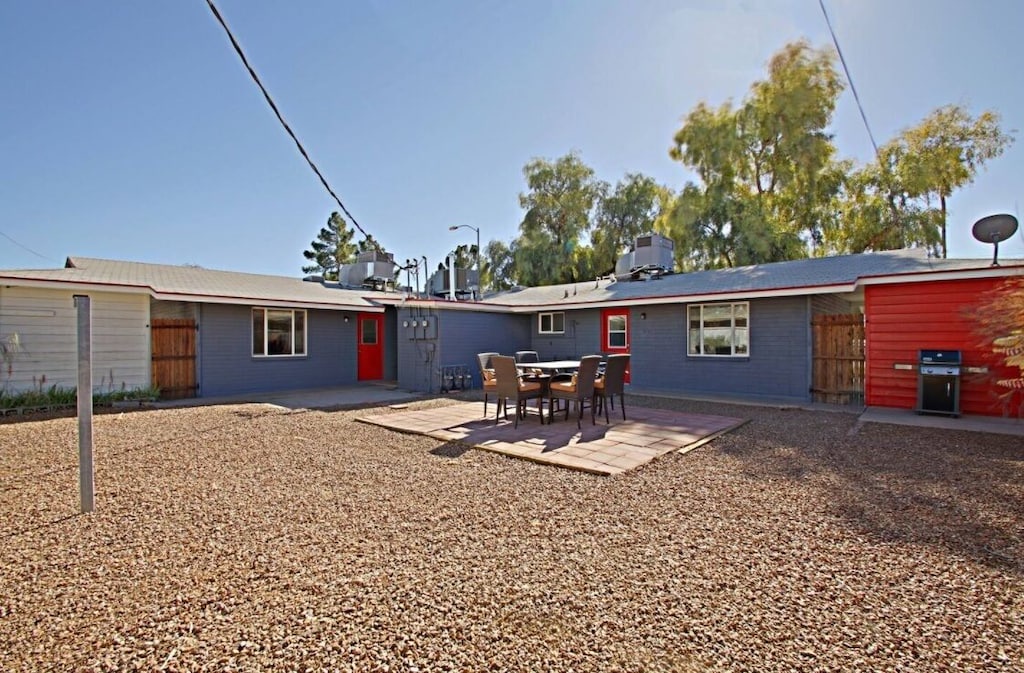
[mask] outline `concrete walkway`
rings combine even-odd
[[[593,425],[587,412],[579,430],[573,415],[567,421],[562,414],[556,414],[555,422],[542,424],[534,408],[515,426],[512,418],[495,422],[495,405],[491,404],[485,418],[483,402],[461,402],[451,405],[361,417],[360,421],[396,430],[424,435],[443,441],[455,441],[509,456],[606,476],[619,474],[643,465],[657,457],[673,451],[687,452],[745,423],[745,419],[627,406],[627,420],[623,420],[619,409],[610,413],[610,425],[601,418]]]
[[[869,407],[862,412],[858,418],[858,423],[870,422],[965,431],[1024,436],[1024,420],[1020,419],[969,415],[956,418],[938,415],[917,414],[911,410],[876,407]]]
[[[410,401],[421,397],[420,393],[405,391],[388,384],[367,383],[358,385],[272,392],[213,397],[204,397],[158,402],[153,405],[158,408],[170,408],[188,406],[257,403],[269,404],[293,410],[344,407],[352,407]]]

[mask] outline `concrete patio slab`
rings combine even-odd
[[[396,430],[429,436],[442,441],[457,441],[477,448],[533,461],[606,476],[627,472],[671,451],[688,451],[696,445],[742,425],[747,419],[634,407],[627,409],[628,421],[612,416],[609,426],[601,419],[593,426],[586,417],[580,430],[572,418],[567,421],[557,415],[554,423],[542,425],[534,407],[515,428],[512,419],[501,419],[496,425],[493,415],[484,418],[483,402],[463,402],[447,406],[360,417],[360,421]],[[494,413],[493,403],[489,408],[490,415]]]

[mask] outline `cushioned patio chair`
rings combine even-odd
[[[484,415],[486,418],[487,412],[488,397],[490,393],[495,393],[497,389],[493,368],[490,359],[500,353],[487,352],[489,353],[480,353],[477,355],[481,376],[482,387],[484,394]]]
[[[595,382],[601,357],[597,355],[590,355],[582,358],[577,372],[567,381],[552,381],[549,386],[549,410],[553,416],[553,403],[557,400],[566,400],[570,403],[574,403],[577,409],[577,425],[580,429],[584,406],[590,406],[592,424],[595,424]],[[566,404],[566,421],[568,418],[569,404]]]
[[[511,400],[515,401],[516,409],[514,427],[517,427],[520,416],[525,416],[526,406],[526,401],[530,399],[537,399],[541,422],[543,423],[543,394],[544,388],[542,383],[524,380],[517,370],[514,358],[510,356],[495,355],[490,358],[493,366],[496,382],[497,403],[496,424],[500,419],[503,407],[507,420],[507,402]]]
[[[603,376],[599,377],[595,383],[595,392],[606,419],[606,424],[609,424],[608,403],[614,408],[614,395],[619,396],[623,419],[626,420],[624,400],[624,385],[626,372],[629,364],[630,354],[614,354],[607,357]]]

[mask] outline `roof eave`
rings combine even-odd
[[[122,283],[108,283],[52,279],[33,279],[0,275],[0,284],[43,289],[68,290],[90,292],[108,292],[124,294],[145,294],[157,300],[237,305],[255,305],[285,308],[298,308],[318,310],[347,311],[358,311],[370,313],[384,313],[385,307],[376,305],[364,299],[359,303],[348,302],[344,303],[295,300],[282,298],[166,292],[159,292],[147,286]]]

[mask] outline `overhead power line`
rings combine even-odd
[[[847,64],[835,32],[833,28],[823,0],[819,0],[819,4],[830,33],[851,90],[876,156],[879,157],[879,149],[872,132],[864,109],[862,105]]]
[[[313,161],[282,115],[269,93],[262,83],[254,69],[250,64],[238,42],[212,0],[206,0],[211,11],[226,33],[235,50],[252,79],[258,87],[284,129],[294,142],[299,151],[325,188],[351,222],[374,246],[377,251],[381,251],[380,244],[363,229],[342,202]]]
[[[0,236],[2,236],[18,247],[42,259],[53,262],[57,262],[57,260],[37,252],[19,242],[4,232],[0,230]]]

